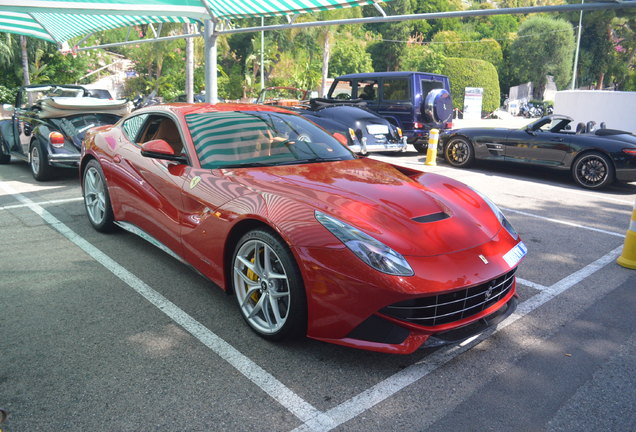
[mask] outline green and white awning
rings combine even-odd
[[[7,32],[30,36],[58,43],[98,31],[141,24],[158,23],[189,23],[202,22],[209,19],[218,20],[226,20],[253,17],[289,15],[373,4],[375,0],[136,0],[20,0],[0,0],[0,32]]]

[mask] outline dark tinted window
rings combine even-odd
[[[392,78],[390,79],[385,79],[383,82],[383,100],[392,101],[401,101],[408,102],[411,100],[410,96],[409,83],[407,78]]]
[[[436,89],[443,89],[444,87],[443,82],[435,80],[427,80],[423,79],[421,81],[422,93],[422,97],[425,98],[431,90]]]

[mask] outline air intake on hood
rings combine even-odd
[[[449,215],[444,212],[438,212],[440,213],[435,213],[423,216],[418,217],[411,219],[413,220],[420,223],[428,223],[443,220],[449,217]]]

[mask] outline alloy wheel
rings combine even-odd
[[[97,225],[101,224],[104,220],[106,213],[106,205],[105,186],[101,176],[95,167],[90,166],[87,170],[84,179],[84,197],[88,215],[92,222]]]
[[[289,316],[291,296],[288,277],[280,257],[276,253],[268,244],[260,240],[252,239],[243,244],[237,252],[235,256],[233,268],[234,286],[241,311],[248,322],[256,331],[265,335],[272,335],[283,328]]]

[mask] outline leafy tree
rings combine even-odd
[[[405,53],[405,58],[402,64],[404,70],[425,72],[434,73],[442,73],[444,65],[444,56],[426,45],[413,43],[406,46]]]
[[[565,20],[539,16],[534,16],[523,22],[519,28],[518,37],[512,44],[509,61],[513,66],[511,73],[517,84],[530,81],[534,82],[534,99],[541,99],[547,82],[546,75],[553,75],[558,88],[563,88],[569,83],[571,78],[574,44],[574,35],[572,25]]]
[[[482,109],[489,112],[493,111],[499,107],[500,97],[500,90],[497,72],[494,66],[486,61],[474,59],[458,58],[446,58],[441,72],[449,77],[451,84],[451,91],[454,108],[464,109],[464,95],[466,87],[480,87],[484,89],[482,105]]]
[[[502,49],[498,42],[492,39],[476,39],[480,36],[476,33],[472,34],[461,33],[453,31],[443,31],[438,33],[433,37],[432,45],[435,50],[447,57],[474,58],[487,61],[498,67],[502,64],[503,58]]]
[[[371,56],[366,50],[366,42],[362,40],[353,38],[351,34],[341,34],[335,43],[329,67],[330,73],[333,77],[350,73],[369,72],[374,72]]]

